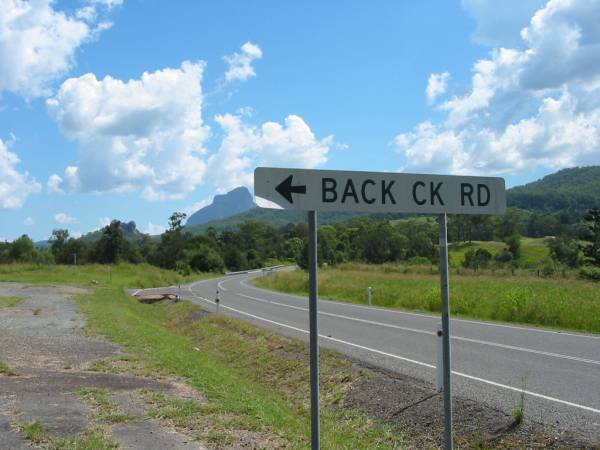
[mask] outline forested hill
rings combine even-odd
[[[589,166],[564,169],[531,183],[513,188],[508,191],[507,201],[509,206],[531,211],[564,214],[568,215],[574,220],[580,218],[589,208],[600,207],[600,166]]]
[[[563,216],[562,223],[572,223],[578,221],[591,207],[600,207],[600,166],[587,166],[560,170],[537,181],[509,189],[507,194],[507,202],[509,207],[514,207],[531,212],[544,213],[550,213],[554,215]],[[306,220],[305,213],[297,211],[274,210],[254,208],[243,213],[234,215],[227,218],[189,227],[188,230],[194,233],[205,232],[210,226],[218,231],[236,229],[238,225],[247,220],[258,220],[277,227],[282,227],[289,223],[297,223]],[[319,224],[334,223],[369,214],[363,213],[320,213],[319,218]],[[375,220],[396,219],[404,218],[407,214],[381,214],[368,216]]]
[[[256,207],[245,212],[220,220],[211,221],[198,225],[186,226],[186,230],[195,233],[202,233],[211,228],[220,231],[237,229],[240,224],[249,220],[257,220],[273,226],[277,228],[281,228],[290,223],[297,223],[306,221],[306,212],[289,210],[264,209]],[[325,225],[345,221],[355,218],[368,216],[374,220],[389,220],[398,219],[408,216],[402,213],[394,214],[371,214],[362,212],[324,212],[319,214],[319,223]]]

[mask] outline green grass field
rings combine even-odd
[[[156,286],[167,286],[189,280],[193,277],[184,277],[175,272],[161,270],[153,266],[145,264],[136,265],[122,264],[113,266],[101,265],[90,265],[76,266],[25,264],[0,264],[0,281],[11,281],[35,284],[42,284],[46,285],[61,284],[84,287],[97,286],[105,286],[145,288]]]
[[[57,267],[15,266],[0,267],[0,280],[47,284],[67,284],[92,287],[91,293],[77,296],[77,302],[88,319],[89,331],[101,334],[123,346],[128,358],[143,366],[146,374],[172,374],[183,378],[208,399],[208,404],[196,405],[164,400],[161,405],[156,398],[153,413],[157,418],[178,419],[187,426],[197,426],[194,432],[202,442],[216,445],[229,442],[241,429],[270,436],[286,448],[309,448],[310,443],[307,345],[303,342],[281,338],[272,333],[233,319],[209,316],[198,320],[198,307],[188,302],[165,305],[143,305],[124,292],[125,287],[168,286],[185,280],[179,275],[147,266],[120,265],[112,268],[112,282],[105,266]],[[405,434],[394,432],[357,412],[338,407],[348,386],[359,377],[368,376],[366,372],[353,370],[351,363],[333,352],[323,351],[321,359],[322,429],[323,448],[383,449],[407,447]]]
[[[543,259],[550,256],[549,250],[545,242],[545,238],[522,238],[521,245],[521,249],[522,255],[519,263],[524,267],[533,268],[537,267]],[[471,249],[483,248],[494,255],[501,252],[507,246],[503,242],[495,241],[472,241],[472,243],[450,244],[449,251],[449,261],[452,267],[460,267],[464,260],[464,256],[467,251]]]
[[[597,283],[574,279],[552,279],[527,276],[466,274],[456,275],[454,270],[451,275],[451,309],[453,315],[488,320],[519,323],[590,332],[600,332],[600,289]],[[333,268],[321,269],[319,275],[319,295],[323,298],[363,304],[367,302],[367,289],[370,285],[374,289],[373,302],[378,306],[425,312],[439,312],[441,308],[440,298],[439,275],[428,273],[429,268],[410,268],[408,273],[403,272],[408,269],[404,266],[384,265],[348,264]],[[303,271],[277,273],[267,277],[258,278],[256,283],[259,287],[270,288],[287,293],[306,294],[308,287],[307,273]]]

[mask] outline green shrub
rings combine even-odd
[[[192,271],[189,264],[184,261],[177,261],[176,264],[175,270],[180,274],[184,276],[189,276],[192,272]]]
[[[513,259],[519,259],[521,256],[521,236],[518,234],[514,234],[507,237],[503,240],[507,245],[509,250],[513,257]]]
[[[595,281],[600,281],[600,269],[599,267],[587,266],[583,266],[579,271],[579,277],[585,279]]]
[[[550,251],[550,255],[555,261],[563,263],[573,268],[581,267],[584,259],[581,249],[581,246],[577,240],[567,236],[560,236],[546,239],[546,243]]]
[[[557,273],[558,267],[554,260],[551,258],[545,258],[541,261],[540,266],[540,272],[541,276],[546,278],[554,276]]]
[[[431,262],[428,258],[420,256],[414,256],[406,262],[410,265],[418,266],[416,265],[429,265],[432,263]]]
[[[502,263],[507,263],[513,260],[513,254],[506,248],[499,252],[501,253],[496,254],[495,259],[497,262]]]
[[[469,249],[465,254],[465,258],[463,263],[464,267],[476,269],[481,268],[486,268],[489,264],[492,259],[492,254],[487,250],[483,248]]]
[[[215,250],[209,246],[202,244],[195,250],[188,255],[188,264],[192,270],[204,272],[218,272],[223,270],[225,265],[221,255]]]

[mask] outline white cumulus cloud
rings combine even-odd
[[[47,109],[65,136],[79,143],[80,157],[78,165],[66,167],[64,174],[53,174],[48,181],[49,191],[122,192],[141,189],[143,198],[150,200],[177,199],[194,190],[204,177],[206,165],[202,157],[205,153],[204,143],[209,135],[209,128],[203,125],[201,116],[202,100],[201,82],[204,68],[204,62],[183,62],[180,68],[169,68],[150,73],[144,73],[141,78],[124,81],[107,76],[99,81],[93,73],[66,80],[55,96],[47,100]]]
[[[231,55],[225,56],[223,58],[228,65],[228,69],[225,74],[225,82],[240,81],[245,81],[256,76],[255,70],[252,64],[255,60],[262,58],[262,51],[259,46],[250,42],[246,42],[241,48],[241,53],[235,53]]]
[[[21,208],[29,195],[40,192],[41,188],[40,184],[26,172],[20,172],[17,167],[20,161],[19,157],[14,153],[9,151],[9,147],[13,145],[15,141],[14,135],[9,140],[5,142],[0,139],[0,209],[14,209]]]
[[[55,222],[59,223],[60,224],[72,224],[77,222],[76,219],[69,215],[63,212],[55,214],[54,218]]]
[[[448,81],[450,79],[450,75],[447,71],[442,73],[432,73],[428,80],[428,84],[426,89],[426,93],[427,97],[429,103],[433,103],[436,98],[446,93]]]
[[[318,139],[303,119],[295,115],[290,115],[285,118],[283,125],[276,122],[267,122],[258,127],[252,126],[243,122],[242,117],[229,114],[215,116],[216,122],[220,125],[225,135],[218,152],[210,157],[208,161],[208,177],[212,184],[218,187],[220,192],[242,185],[253,187],[253,169],[258,165],[309,168],[314,168],[323,164],[327,161],[327,156],[333,144],[333,136]]]
[[[521,45],[519,37],[519,33],[521,29],[527,26],[532,15],[545,4],[547,0],[527,0],[509,1],[487,0],[462,0],[462,7],[476,20],[476,29],[473,35],[474,40],[479,43],[491,46],[517,46]]]
[[[29,216],[29,217],[26,218],[23,223],[27,226],[31,226],[35,224],[35,222],[33,218]]]
[[[522,48],[498,48],[492,50],[489,57],[476,62],[469,92],[446,101],[438,107],[447,114],[439,124],[426,121],[418,125],[411,131],[399,134],[394,141],[397,148],[405,157],[406,170],[460,173],[516,173],[538,167],[554,169],[572,166],[600,163],[600,64],[600,36],[597,25],[600,21],[600,0],[551,0],[534,14],[527,27],[520,32]]]
[[[166,226],[153,224],[152,222],[149,222],[146,230],[145,233],[151,235],[159,235],[165,232],[167,228]]]
[[[47,180],[47,191],[54,193],[87,192],[103,193],[107,192],[120,193],[135,191],[147,201],[184,199],[202,185],[210,184],[219,192],[242,185],[252,187],[252,172],[256,164],[313,168],[325,163],[333,144],[333,136],[317,138],[307,123],[298,115],[288,115],[282,123],[268,121],[259,125],[251,124],[252,116],[248,108],[241,110],[238,115],[224,114],[213,117],[221,130],[212,153],[207,148],[212,131],[202,118],[203,101],[202,80],[205,64],[200,62],[183,62],[179,68],[168,68],[144,74],[138,79],[124,81],[107,76],[101,80],[91,73],[64,81],[55,96],[46,101],[47,110],[65,136],[79,144],[79,161],[52,175]]]
[[[82,44],[94,38],[100,32],[110,26],[109,22],[97,20],[98,7],[109,9],[121,3],[120,1],[90,1],[73,15],[55,9],[55,2],[51,0],[0,0],[0,93],[7,91],[20,95],[28,99],[50,95],[51,84],[67,73],[72,68],[76,51]]]

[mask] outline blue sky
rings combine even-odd
[[[134,220],[143,231],[159,232],[173,211],[192,211],[215,195],[242,184],[251,187],[251,172],[256,165],[362,170],[476,174],[505,177],[509,185],[526,183],[563,167],[600,163],[600,71],[598,67],[600,8],[599,1],[506,1],[468,0],[452,2],[424,1],[341,2],[221,1],[216,2],[140,0],[0,0],[0,177],[0,238],[11,240],[25,232],[37,240],[48,238],[53,228],[67,228],[75,234],[97,229],[109,219]]]

